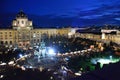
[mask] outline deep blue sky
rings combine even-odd
[[[42,26],[46,27],[51,26],[81,26],[96,25],[113,24],[120,25],[120,1],[118,0],[0,0],[0,26],[10,26],[11,24],[12,19],[14,19],[17,13],[21,10],[22,10],[28,15],[29,19],[33,20],[34,25],[37,26]]]

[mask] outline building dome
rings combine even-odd
[[[27,16],[22,10],[17,14],[16,18],[27,18]]]

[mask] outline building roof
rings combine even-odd
[[[17,14],[16,18],[27,18],[27,16],[22,10]]]
[[[77,30],[76,33],[85,33],[98,34],[102,34],[100,30]]]

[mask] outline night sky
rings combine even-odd
[[[120,0],[0,0],[0,26],[5,27],[9,26],[11,25],[11,21],[15,18],[16,14],[21,10],[22,10],[27,14],[28,18],[32,20],[34,25],[34,26],[41,27],[51,27],[56,26],[54,27],[69,26],[80,26],[78,27],[93,25],[100,25],[109,24],[116,25],[120,25]]]

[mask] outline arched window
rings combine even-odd
[[[1,41],[1,45],[2,44],[5,42]]]
[[[8,43],[8,41],[5,41],[6,46]]]
[[[24,21],[20,22],[23,24],[24,24]]]
[[[10,44],[12,44],[12,41],[10,41]]]

